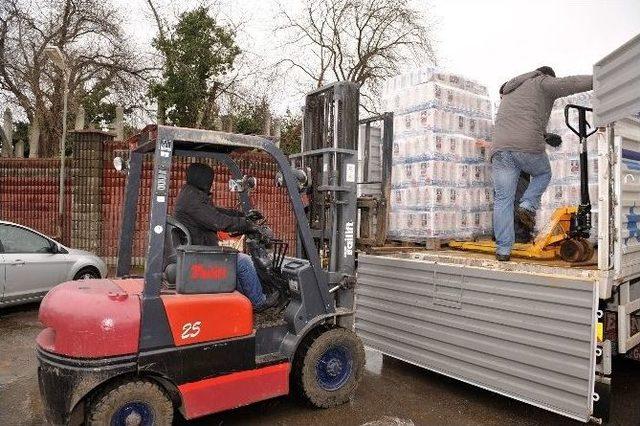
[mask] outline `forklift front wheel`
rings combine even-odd
[[[173,417],[173,406],[168,396],[156,383],[146,380],[128,380],[107,387],[92,399],[88,408],[86,424],[90,426],[97,425],[112,425],[116,426],[135,425],[145,426],[158,425],[171,426]]]
[[[352,331],[342,328],[334,328],[324,332],[314,339],[308,339],[301,348],[293,367],[293,379],[294,391],[305,400],[316,407],[325,408],[333,407],[346,402],[352,397],[361,378],[365,361],[365,355],[363,346],[360,340]]]

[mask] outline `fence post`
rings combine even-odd
[[[118,141],[124,140],[124,108],[121,106],[116,106],[115,111],[114,131],[116,132],[116,137]]]
[[[280,147],[281,132],[282,120],[278,118],[274,118],[272,122],[273,128],[273,133],[272,135],[274,138],[275,143],[277,147]]]
[[[74,130],[80,130],[84,129],[85,123],[85,116],[86,112],[83,106],[79,106],[79,107],[76,114]]]
[[[270,136],[271,135],[272,123],[272,118],[270,113],[267,108],[265,115],[265,116],[263,124],[262,134],[266,136]]]
[[[38,117],[37,117],[34,112],[34,116],[29,126],[29,158],[35,158],[39,156],[39,142],[40,134],[39,121]]]
[[[96,130],[73,131],[70,135],[73,142],[73,160],[71,173],[73,181],[73,198],[71,210],[71,247],[87,250],[100,255],[102,238],[102,212],[103,176],[103,159],[104,141],[113,141],[114,135]]]
[[[24,158],[24,141],[21,139],[17,141],[14,148],[14,154],[16,158]]]
[[[13,147],[12,143],[13,137],[13,128],[12,115],[10,109],[6,108],[3,115],[3,127],[5,138],[0,140],[0,155],[3,157],[13,157]]]

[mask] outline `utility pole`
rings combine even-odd
[[[60,164],[59,199],[59,204],[58,213],[59,217],[58,230],[59,237],[63,238],[64,208],[65,167],[65,161],[67,122],[69,71],[64,55],[58,46],[47,45],[44,50],[47,56],[53,63],[56,67],[62,71],[64,83],[63,106],[62,131],[60,142]]]

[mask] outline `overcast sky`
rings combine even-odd
[[[490,92],[495,96],[501,84],[511,77],[544,65],[552,66],[558,76],[592,73],[593,64],[610,52],[640,32],[640,0],[538,0],[534,1],[502,0],[475,1],[471,0],[433,0],[434,12],[440,18],[439,49],[442,64],[452,71],[467,75],[489,86]]]
[[[415,6],[426,12],[435,23],[436,45],[440,64],[444,69],[473,78],[488,86],[492,97],[496,98],[497,90],[505,80],[543,65],[551,65],[559,76],[591,73],[593,64],[614,49],[640,32],[640,0],[430,0],[414,1]],[[241,41],[242,47],[268,58],[274,47],[273,27],[278,5],[277,0],[219,0],[217,4],[234,21],[244,20],[246,33]],[[141,44],[147,44],[156,31],[144,0],[117,0],[126,12],[127,27]],[[300,94],[288,93],[276,100],[276,108],[280,113],[289,105],[298,104]],[[173,10],[173,14],[202,2],[189,0],[171,5],[170,0],[155,0],[159,4]],[[295,8],[298,3],[294,0],[281,0],[287,8]]]

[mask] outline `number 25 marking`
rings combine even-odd
[[[201,324],[202,326],[201,321],[197,321],[193,323],[185,323],[182,328],[182,333],[181,337],[184,341],[184,339],[193,338],[197,336],[200,333],[201,329],[200,330]]]

